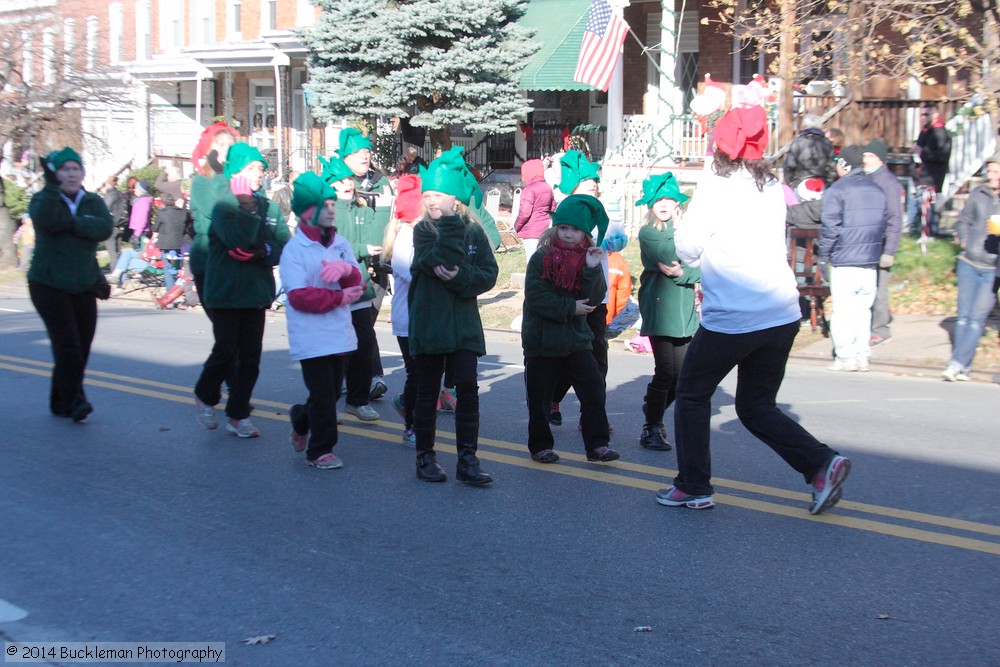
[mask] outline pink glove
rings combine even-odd
[[[254,193],[251,189],[249,180],[245,177],[239,176],[234,176],[230,181],[230,188],[234,195],[251,195]]]
[[[323,268],[320,269],[319,275],[325,282],[332,283],[338,282],[343,278],[351,274],[352,268],[348,263],[338,260],[332,261],[322,260]]]
[[[365,289],[363,285],[356,285],[358,286],[349,287],[343,290],[342,289],[343,299],[342,303],[347,304],[355,303],[362,295]]]
[[[227,251],[230,256],[238,261],[244,262],[253,259],[256,255],[239,248],[231,249]]]

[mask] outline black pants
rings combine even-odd
[[[356,407],[368,405],[373,373],[373,365],[372,360],[373,348],[376,344],[373,317],[374,310],[370,306],[352,311],[352,322],[358,342],[357,350],[349,354],[346,364],[346,374],[347,386],[346,403]]]
[[[434,355],[419,355],[414,358],[416,381],[416,397],[414,407],[414,427],[417,454],[433,451],[436,432],[437,402],[446,363],[456,384],[457,407],[455,413],[457,446],[460,451],[463,446],[475,449],[478,443],[468,441],[458,442],[462,435],[458,433],[460,423],[470,430],[474,421],[478,432],[479,406],[477,375],[477,356],[473,351],[459,350],[448,354]]]
[[[592,353],[596,361],[602,377],[602,383],[605,383],[609,366],[608,361],[608,346],[606,338],[607,328],[607,304],[601,304],[586,316],[586,320],[594,336],[592,343]],[[564,375],[557,380],[552,400],[557,403],[563,400],[571,385],[570,379]]]
[[[644,404],[644,414],[648,425],[662,423],[664,411],[675,401],[677,381],[691,337],[677,338],[662,336],[649,336],[654,362],[654,375],[648,384]]]
[[[87,400],[83,386],[85,370],[96,329],[97,317],[96,296],[92,293],[71,294],[37,283],[28,283],[30,299],[46,327],[53,354],[54,364],[51,381],[50,398],[50,409],[53,414],[67,417],[74,403]]]
[[[572,385],[581,404],[581,423],[585,449],[588,454],[600,447],[608,445],[610,440],[609,427],[605,403],[606,398],[605,381],[597,362],[590,350],[581,350],[564,357],[525,356],[525,372],[526,400],[529,412],[528,439],[528,450],[533,454],[553,447],[554,441],[548,419],[549,409],[557,382],[564,378]]]
[[[292,421],[293,428],[299,433],[309,433],[308,447],[306,453],[308,460],[312,461],[332,451],[338,440],[336,404],[340,397],[342,383],[346,359],[346,355],[330,355],[321,357],[300,360],[303,379],[308,391],[306,410],[298,415],[299,419]]]
[[[416,386],[416,365],[414,359],[409,352],[408,337],[400,336],[397,340],[403,358],[406,377],[402,394],[402,402],[404,409],[404,426],[407,430],[413,428],[414,414],[414,409],[417,389]]]
[[[203,369],[195,388],[195,394],[205,404],[213,406],[221,401],[221,388],[224,381],[229,380],[229,399],[226,406],[226,414],[230,419],[246,419],[250,413],[250,401],[259,373],[266,309],[232,309],[218,308],[213,310],[211,319],[215,341],[211,354],[204,364]]]
[[[689,345],[678,383],[674,415],[677,458],[679,473],[673,482],[678,489],[692,495],[709,495],[714,492],[711,483],[710,430],[711,398],[719,384],[734,367],[739,368],[735,401],[737,416],[751,433],[770,447],[809,482],[837,452],[819,441],[777,407],[776,396],[782,382],[789,352],[800,326],[797,322],[743,334],[722,334],[700,327]]]
[[[373,377],[383,377],[385,373],[382,365],[379,346],[377,336],[373,335],[372,352],[372,373]],[[377,320],[379,311],[372,305],[372,313],[373,333],[374,331],[374,325]]]

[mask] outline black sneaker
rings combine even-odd
[[[82,400],[77,402],[71,407],[70,414],[74,422],[81,422],[85,420],[89,414],[93,413],[93,408],[89,402]]]
[[[617,460],[620,458],[620,453],[607,446],[597,447],[594,451],[587,453],[587,460],[590,462],[609,462]]]
[[[560,410],[559,403],[552,403],[548,417],[548,420],[551,425],[558,426],[562,426],[563,420]]]

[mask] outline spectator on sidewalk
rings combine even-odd
[[[888,209],[888,218],[886,223],[883,248],[878,262],[876,295],[872,310],[870,347],[874,348],[891,340],[891,332],[890,325],[892,321],[889,300],[889,285],[891,278],[891,271],[902,234],[905,199],[905,193],[899,181],[886,165],[888,157],[888,146],[880,140],[872,140],[864,147],[863,160],[863,170],[882,190],[886,198]]]
[[[783,165],[784,180],[794,190],[802,180],[815,177],[828,181],[830,166],[833,156],[833,144],[822,130],[822,118],[814,114],[806,114],[802,120],[802,130],[790,143]]]
[[[539,158],[525,161],[521,166],[521,176],[524,186],[522,190],[518,215],[514,222],[513,228],[524,245],[526,265],[537,248],[540,235],[551,226],[551,214],[554,208],[553,188],[544,180],[544,163]]]
[[[112,216],[114,229],[111,237],[105,241],[105,248],[108,254],[110,268],[114,267],[117,263],[123,239],[127,239],[130,232],[126,231],[129,226],[128,203],[122,192],[118,190],[119,178],[113,174],[105,182],[98,191],[102,196],[107,207]]]
[[[936,207],[937,196],[942,193],[945,178],[949,168],[951,149],[951,137],[937,108],[930,105],[921,111],[922,128],[913,149],[916,187],[917,195],[914,208],[915,217],[919,219],[921,207],[926,207],[928,219],[926,233],[932,236],[938,234],[938,213]]]
[[[828,188],[823,196],[822,225],[819,254],[828,263],[832,297],[835,311],[831,327],[836,359],[829,369],[835,371],[868,371],[870,362],[871,310],[875,297],[879,259],[882,255],[888,212],[887,200],[880,187],[864,174],[863,167],[863,149],[855,144],[844,148],[837,164],[839,180]]]
[[[608,265],[608,298],[606,324],[609,328],[613,321],[620,316],[629,304],[634,286],[628,262],[622,252],[628,243],[628,238],[622,230],[606,237],[601,245],[607,257]]]
[[[956,232],[962,250],[958,257],[956,269],[958,286],[957,317],[952,336],[952,355],[941,377],[950,382],[968,380],[976,350],[987,319],[996,302],[996,279],[1000,275],[996,240],[1000,233],[1000,153],[987,159],[986,170],[987,182],[972,191],[957,221]]]
[[[129,217],[130,237],[139,238],[148,234],[151,220],[154,201],[147,183],[142,181],[138,181],[134,184]]]
[[[12,237],[12,242],[17,248],[19,254],[18,269],[24,271],[29,268],[34,251],[36,240],[36,234],[34,228],[33,222],[29,214],[24,213],[20,224]]]

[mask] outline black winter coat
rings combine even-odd
[[[828,184],[830,169],[833,157],[833,144],[820,129],[810,128],[803,131],[791,142],[783,164],[783,171],[785,182],[794,188],[803,180],[814,177],[821,178]]]

